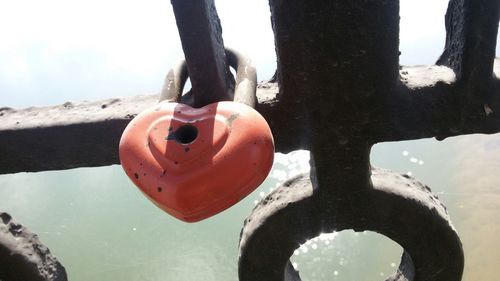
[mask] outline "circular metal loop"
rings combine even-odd
[[[313,188],[308,175],[299,176],[286,182],[258,204],[246,220],[240,238],[239,281],[301,281],[300,276],[290,264],[289,258],[300,245],[322,233],[352,229],[356,231],[374,231],[391,239],[403,247],[404,251],[398,270],[385,281],[460,281],[462,276],[464,261],[462,246],[458,236],[450,221],[444,205],[431,193],[428,187],[406,176],[375,168],[372,172],[373,187],[348,199],[336,198],[330,201],[318,195]]]
[[[256,100],[256,91],[257,81],[256,70],[251,60],[247,58],[238,52],[227,47],[225,50],[227,62],[232,68],[236,70],[236,83],[234,93],[233,101],[242,103],[255,108]],[[181,99],[183,88],[189,76],[186,61],[183,60],[170,70],[166,77],[160,96],[160,102],[164,101],[173,102],[179,102]]]

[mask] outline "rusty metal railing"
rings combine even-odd
[[[357,231],[371,230],[388,237],[403,247],[404,251],[398,271],[385,280],[458,281],[462,278],[464,258],[461,242],[449,219],[446,209],[429,188],[410,177],[371,167],[369,157],[371,146],[377,142],[403,140],[427,137],[443,138],[475,132],[488,133],[499,132],[499,80],[493,74],[500,5],[498,0],[466,1],[450,1],[446,17],[447,39],[445,49],[436,66],[406,67],[399,66],[399,1],[315,1],[297,0],[285,1],[271,0],[270,4],[279,66],[280,104],[287,108],[287,124],[297,132],[295,137],[301,140],[300,147],[311,150],[311,172],[289,180],[259,203],[245,222],[240,241],[239,276],[241,281],[260,280],[280,281],[300,280],[300,274],[290,265],[289,258],[300,245],[322,233],[351,229]]]
[[[289,257],[301,243],[324,232],[352,229],[356,231],[369,230],[385,235],[402,246],[404,251],[399,268],[388,280],[461,281],[464,261],[461,243],[443,205],[425,185],[410,177],[371,167],[369,156],[371,147],[380,142],[434,137],[439,139],[462,134],[500,132],[500,73],[494,71],[496,38],[498,30],[500,4],[499,0],[451,0],[446,15],[446,47],[436,66],[399,66],[399,1],[344,1],[270,0],[272,18],[279,69],[278,78],[279,88],[259,89],[256,107],[268,121],[275,137],[277,151],[286,152],[297,149],[311,150],[311,172],[289,180],[258,204],[245,222],[240,241],[239,276],[241,281],[260,280],[280,281],[300,280],[300,276],[289,263]],[[121,131],[133,115],[140,111],[135,103],[118,100],[92,105],[94,110],[115,109],[114,117],[87,120],[75,118],[68,121],[64,117],[75,113],[72,103],[58,108],[57,121],[42,123],[45,109],[17,110],[0,108],[1,123],[0,128],[0,171],[5,173],[106,165],[118,163],[116,148]],[[213,1],[175,0],[173,4],[189,72],[193,84],[194,106],[200,106],[219,99],[231,100],[233,83],[226,63],[219,22]],[[76,142],[60,144],[57,140],[72,138]],[[196,28],[204,30],[200,33],[192,33]]]

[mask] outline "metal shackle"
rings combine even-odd
[[[253,108],[254,108],[257,100],[256,95],[257,78],[255,66],[253,65],[252,61],[238,52],[226,47],[225,51],[227,62],[232,68],[236,70],[236,77],[233,101],[245,104]],[[178,102],[181,100],[182,92],[189,75],[187,65],[184,59],[168,72],[160,96],[160,101]]]

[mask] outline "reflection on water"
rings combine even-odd
[[[264,184],[239,204],[217,216],[195,224],[184,223],[170,217],[150,203],[128,180],[119,166],[30,174],[26,173],[0,176],[0,210],[7,211],[38,234],[65,266],[71,280],[156,280],[237,280],[238,239],[243,220],[257,203],[283,181],[308,169],[308,152],[300,151],[287,156],[277,155],[274,170]],[[374,165],[410,174],[430,186],[446,205],[463,242],[466,256],[466,268],[464,280],[496,281],[499,274],[500,248],[498,241],[500,226],[500,135],[459,137],[443,141],[425,140],[380,144],[374,147],[371,159]],[[324,234],[307,242],[294,252],[292,263],[306,280],[382,280],[397,268],[402,249],[395,243],[375,233],[344,231],[339,233]]]
[[[462,241],[465,254],[465,270],[463,280],[468,281],[482,280],[489,281],[498,280],[500,269],[498,265],[500,261],[500,200],[500,134],[494,135],[474,135],[451,138],[441,142],[433,140],[425,140],[376,145],[373,151],[373,161],[376,166],[383,166],[404,173],[413,170],[413,176],[430,186],[434,192],[445,204]],[[419,159],[424,159],[425,166],[416,166],[414,161],[408,161],[408,155],[414,155]],[[398,151],[403,151],[403,157],[399,159],[392,156]]]
[[[400,246],[391,240],[381,235],[371,232],[366,232],[356,233],[352,231],[343,231],[339,233],[326,233],[308,241],[293,253],[292,264],[300,273],[302,279],[307,281],[320,280],[331,280],[333,276],[335,280],[383,280],[394,273],[399,265],[402,250]]]

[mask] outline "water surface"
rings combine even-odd
[[[0,210],[10,212],[14,218],[34,231],[66,267],[71,281],[147,280],[205,280],[237,280],[238,240],[243,221],[255,204],[287,178],[308,169],[308,153],[304,151],[293,153],[287,157],[278,156],[273,171],[263,185],[237,205],[217,216],[195,224],[183,223],[167,215],[148,201],[128,179],[119,166],[34,173],[23,173],[0,176]],[[500,228],[500,135],[486,136],[475,135],[454,138],[440,142],[433,140],[423,140],[380,144],[375,146],[372,153],[372,161],[374,165],[410,174],[430,186],[446,205],[463,242],[466,256],[465,280],[495,281],[500,272],[500,248],[498,241]],[[340,233],[324,234],[302,245],[292,256],[292,261],[305,280],[382,280],[397,268],[401,252],[399,245],[376,233],[344,231]]]

